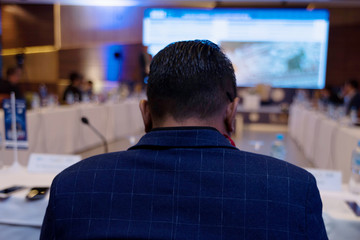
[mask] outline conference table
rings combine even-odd
[[[0,189],[16,185],[21,185],[27,188],[14,193],[10,199],[0,201],[0,240],[5,239],[39,239],[40,229],[48,201],[48,196],[42,200],[34,201],[26,201],[25,196],[31,187],[45,186],[49,187],[56,173],[36,172],[29,172],[26,167],[28,163],[31,153],[50,154],[75,154],[92,148],[102,144],[102,140],[87,126],[81,122],[81,117],[87,117],[91,125],[95,127],[105,138],[109,142],[115,141],[119,139],[133,136],[143,132],[143,125],[140,111],[138,98],[129,98],[120,102],[94,103],[84,103],[65,106],[50,107],[31,110],[26,112],[29,149],[18,149],[18,160],[20,167],[16,170],[9,168],[14,162],[13,149],[5,149],[4,136],[4,116],[3,111],[0,111],[0,135],[2,140],[0,142]]]
[[[360,127],[357,127],[350,124],[350,120],[346,118],[335,120],[331,118],[325,113],[307,107],[303,104],[294,104],[290,107],[289,118],[289,133],[303,152],[305,156],[316,168],[334,170],[340,171],[342,174],[342,179],[345,184],[349,182],[351,171],[351,158],[352,152],[357,146],[358,142],[360,139]]]
[[[98,103],[84,103],[65,106],[42,108],[28,111],[26,115],[27,120],[28,142],[29,146],[28,149],[18,151],[18,159],[21,164],[25,166],[31,153],[68,154],[72,154],[81,152],[102,144],[102,140],[87,126],[81,122],[81,117],[87,117],[89,121],[105,138],[109,142],[134,134],[142,132],[144,130],[139,106],[139,98],[130,98],[121,102],[97,104]],[[0,134],[3,139],[0,146],[0,169],[2,163],[9,166],[13,160],[13,151],[4,147],[4,116],[3,111],[0,111]]]
[[[72,154],[92,147],[101,144],[101,140],[86,126],[81,124],[80,117],[87,116],[91,123],[103,133],[108,141],[138,133],[143,130],[137,99],[129,99],[119,103],[97,104],[82,104],[51,109],[42,109],[35,111],[29,111],[27,115],[28,121],[29,149],[19,151],[19,159],[22,165],[17,170],[6,167],[0,168],[0,189],[15,185],[24,185],[26,188],[15,193],[8,199],[0,202],[0,239],[30,239],[39,239],[40,230],[48,201],[48,195],[43,199],[36,201],[28,201],[24,198],[31,187],[49,186],[57,173],[44,171],[40,172],[29,171],[27,167],[27,158],[31,152],[59,154]],[[330,239],[359,239],[360,233],[360,218],[355,216],[345,202],[346,200],[360,202],[360,196],[352,194],[348,191],[345,183],[340,191],[320,191],[323,203],[323,214],[326,227]],[[0,152],[1,159],[5,156],[11,159],[13,151],[2,148]],[[319,115],[317,116],[330,124],[334,123]],[[342,138],[350,133],[344,129],[344,136],[338,135]],[[314,154],[314,149],[307,149],[308,153]],[[12,161],[6,161],[6,166],[10,165]],[[0,131],[4,131],[1,123]],[[301,139],[306,136],[301,135]]]

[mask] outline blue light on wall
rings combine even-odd
[[[119,81],[120,78],[122,73],[123,63],[123,46],[121,45],[107,45],[103,47],[103,62],[105,65],[104,67],[106,80],[109,81],[114,82]]]

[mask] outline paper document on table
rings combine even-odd
[[[313,174],[316,180],[319,190],[326,191],[341,191],[342,187],[342,173],[339,171],[326,170],[318,169],[307,168],[306,170]]]
[[[79,155],[67,155],[45,154],[40,154],[34,153],[30,155],[28,166],[28,171],[34,173],[58,173],[81,160],[81,156]]]

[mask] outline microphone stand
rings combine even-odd
[[[105,138],[95,127],[91,125],[89,121],[86,117],[82,117],[81,119],[82,123],[89,126],[96,135],[100,138],[101,138],[102,141],[104,146],[105,152],[106,153],[108,153],[108,144]]]

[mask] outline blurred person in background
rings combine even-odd
[[[141,73],[142,81],[146,83],[147,81],[148,76],[150,71],[150,64],[152,59],[152,55],[148,53],[148,46],[143,46],[142,51],[139,57],[139,61],[141,69]]]
[[[19,82],[21,77],[22,71],[20,68],[16,67],[12,67],[7,69],[6,73],[6,77],[5,79],[0,81],[0,96],[1,100],[5,98],[10,98],[11,91],[12,92],[14,92],[17,99],[24,98],[24,96],[21,90],[18,85]]]
[[[319,93],[320,96],[319,97],[320,99],[325,105],[332,104],[337,106],[343,104],[343,100],[340,97],[339,91],[337,91],[337,89],[331,86],[326,86],[325,88],[320,90]]]
[[[88,80],[84,82],[82,86],[82,93],[84,99],[85,95],[88,99],[92,99],[93,97],[93,81],[89,80]]]
[[[63,101],[69,103],[69,98],[72,98],[72,102],[77,102],[82,101],[82,93],[81,88],[83,81],[83,76],[80,74],[76,72],[72,72],[69,76],[70,81],[70,85],[67,86],[64,92],[63,97]]]
[[[359,85],[357,80],[355,79],[348,79],[350,80],[346,81],[343,90],[343,98],[346,111],[346,114],[349,115],[351,110],[355,108],[358,112],[360,108],[360,100]]]

